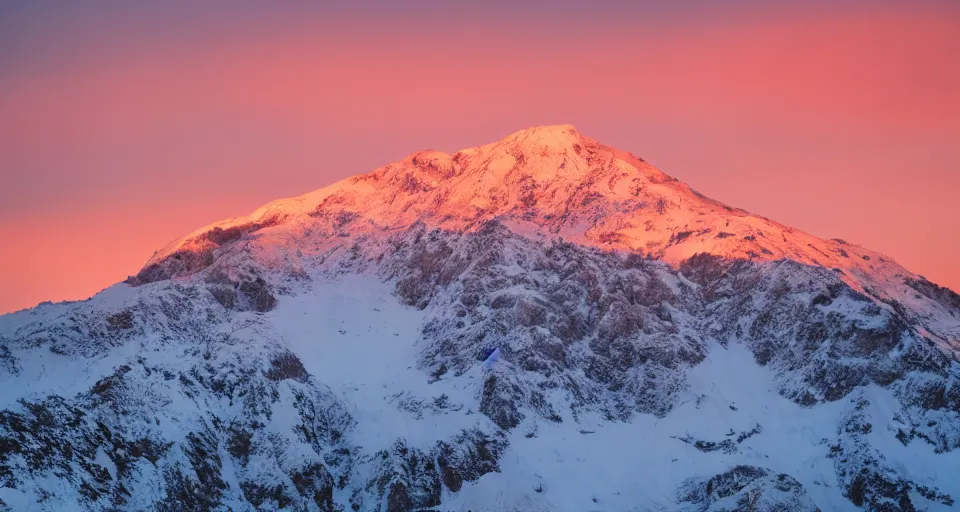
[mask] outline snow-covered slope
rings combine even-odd
[[[0,379],[6,391],[0,414],[0,501],[11,510],[570,510],[950,510],[960,495],[960,363],[960,296],[902,268],[889,258],[842,241],[817,238],[704,197],[635,156],[600,144],[567,125],[526,129],[495,143],[450,154],[428,151],[303,196],[270,203],[249,216],[208,225],[158,251],[138,275],[84,302],[48,305],[0,317]],[[494,347],[502,356],[488,369],[481,363]]]

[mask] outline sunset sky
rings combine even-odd
[[[31,306],[43,300],[82,299],[132,274],[162,245],[204,224],[249,212],[269,200],[301,194],[427,148],[448,151],[495,141],[516,130],[543,124],[573,124],[584,134],[638,155],[709,196],[825,238],[841,238],[884,253],[933,281],[960,291],[960,2],[678,2],[683,8],[651,2],[606,1],[462,2],[327,1],[211,2],[157,2],[154,8],[130,2],[1,2],[0,12],[0,313]]]

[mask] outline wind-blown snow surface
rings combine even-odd
[[[429,151],[303,197],[272,203],[250,216],[206,227],[158,252],[139,275],[86,301],[37,307],[0,318],[0,510],[350,510],[365,511],[950,510],[960,493],[960,364],[953,360],[960,330],[960,297],[904,270],[890,259],[841,241],[824,241],[707,199],[631,155],[611,149],[564,126],[533,129],[451,156]],[[487,369],[483,362],[494,347],[501,357]]]
[[[297,297],[269,314],[282,337],[300,358],[308,372],[318,377],[343,399],[357,424],[354,434],[365,448],[374,451],[389,449],[398,438],[405,439],[409,446],[428,450],[436,442],[456,435],[460,430],[490,423],[486,418],[476,414],[467,415],[468,409],[446,410],[441,417],[424,420],[413,410],[415,401],[431,402],[445,393],[452,404],[464,404],[474,401],[479,391],[480,379],[472,378],[452,386],[428,383],[430,377],[418,369],[417,358],[424,316],[423,312],[401,305],[392,294],[392,290],[374,277],[349,275],[338,279],[315,283],[323,292]]]

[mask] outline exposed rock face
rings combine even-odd
[[[686,482],[680,491],[679,502],[695,504],[699,510],[712,512],[733,511],[797,511],[816,512],[820,510],[812,501],[800,483],[787,474],[773,474],[767,469],[750,466],[740,465],[705,481],[696,479]]]
[[[514,428],[523,417],[520,405],[551,421],[560,421],[557,408],[568,409],[567,403],[554,405],[546,396],[564,392],[575,415],[583,409],[598,411],[608,418],[626,419],[634,412],[666,415],[682,385],[684,369],[702,360],[706,349],[697,320],[680,309],[699,309],[695,297],[677,292],[663,282],[664,275],[674,279],[666,265],[560,242],[534,242],[510,232],[497,222],[489,222],[475,233],[460,235],[437,231],[427,234],[414,230],[395,240],[394,249],[381,260],[397,283],[397,294],[422,307],[430,306],[423,335],[432,342],[423,353],[422,365],[434,375],[462,374],[482,360],[485,348],[497,346],[525,377],[519,380],[509,373],[493,373],[485,379],[480,410],[503,428]],[[443,269],[424,271],[422,254],[445,254]],[[412,296],[404,283],[417,282],[418,293]]]
[[[391,449],[377,452],[362,463],[373,468],[372,475],[363,488],[358,488],[351,497],[351,504],[358,509],[363,508],[366,503],[385,503],[388,511],[401,511],[423,509],[440,505],[442,486],[453,492],[459,491],[464,483],[476,481],[485,474],[499,471],[498,460],[507,445],[506,437],[500,432],[489,434],[477,429],[468,431],[464,431],[447,440],[439,441],[428,451],[409,447],[404,440],[397,440]]]
[[[10,390],[0,409],[0,509],[171,510],[833,510],[948,510],[960,496],[956,481],[939,476],[960,472],[955,456],[960,445],[960,305],[955,294],[905,270],[888,258],[842,241],[817,238],[711,200],[635,157],[560,126],[525,130],[496,143],[455,153],[425,152],[310,194],[266,205],[251,216],[207,226],[159,251],[137,276],[85,302],[44,306],[0,318],[0,382]],[[490,368],[481,364],[494,347],[502,356]]]
[[[115,359],[117,350],[139,353],[87,387],[76,385],[65,395],[50,393],[37,398],[25,397],[15,406],[0,413],[0,458],[6,487],[30,494],[53,509],[72,502],[93,510],[108,509],[209,510],[239,500],[265,508],[324,503],[322,510],[331,510],[332,476],[323,462],[326,454],[335,450],[352,421],[342,404],[323,386],[308,376],[296,356],[253,337],[230,335],[222,330],[231,323],[209,299],[193,290],[168,287],[141,297],[133,308],[107,314],[101,324],[99,309],[88,303],[51,322],[27,323],[15,338],[3,337],[4,346],[22,361],[54,356],[54,361],[71,358],[90,361]],[[321,422],[307,416],[307,408],[326,411]],[[55,488],[42,483],[51,478],[64,482]],[[296,400],[281,400],[289,394]]]

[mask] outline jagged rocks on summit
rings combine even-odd
[[[173,510],[949,510],[960,497],[960,366],[960,296],[902,268],[888,257],[840,240],[823,240],[705,197],[629,153],[605,146],[566,125],[525,129],[498,142],[450,154],[427,151],[299,197],[272,202],[246,217],[208,225],[158,251],[138,275],[83,302],[43,306],[0,317],[0,376],[7,391],[0,418],[0,509]],[[485,368],[482,361],[497,347],[498,362]]]

